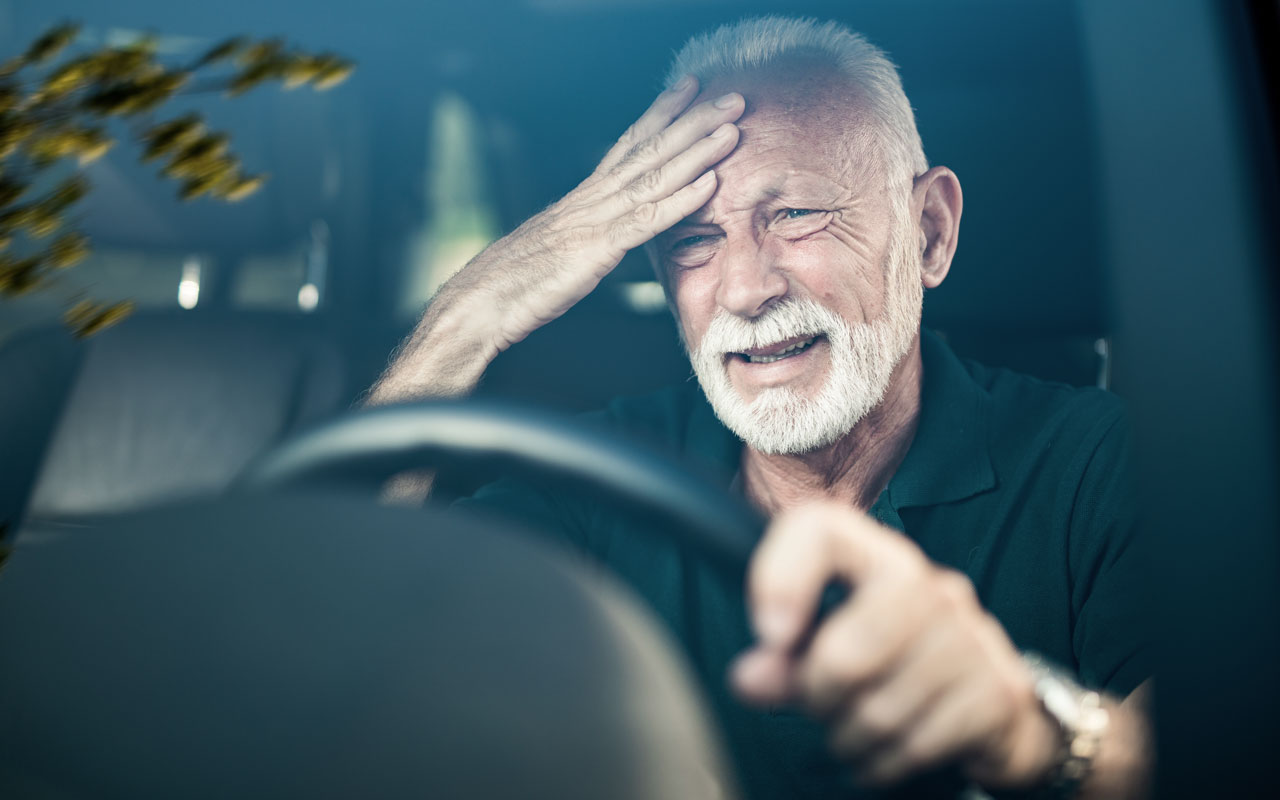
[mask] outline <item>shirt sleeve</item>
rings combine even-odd
[[[1130,438],[1125,418],[1115,414],[1097,425],[1079,455],[1085,464],[1071,516],[1069,554],[1072,577],[1072,608],[1075,615],[1071,640],[1083,683],[1123,697],[1151,676],[1153,667],[1150,576],[1154,565],[1143,542],[1133,478]]]

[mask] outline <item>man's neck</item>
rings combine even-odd
[[[744,445],[741,465],[744,489],[748,498],[758,507],[771,516],[783,510],[817,499],[837,499],[866,511],[872,506],[902,462],[914,437],[919,417],[922,380],[922,365],[919,336],[896,367],[883,400],[843,438],[823,449],[800,455],[765,455]]]

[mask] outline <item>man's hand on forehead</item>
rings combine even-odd
[[[500,351],[566,311],[591,291],[618,264],[629,250],[641,245],[704,205],[716,189],[716,176],[710,168],[735,148],[739,131],[733,123],[744,111],[744,99],[736,93],[689,106],[698,89],[697,80],[690,77],[660,95],[645,113],[615,143],[591,175],[575,189],[482,253],[467,266],[466,282],[489,287],[502,314],[494,345]]]
[[[565,196],[483,251],[442,287],[394,363],[370,393],[370,403],[395,402],[434,396],[455,396],[470,393],[493,358],[546,323],[556,319],[593,290],[631,248],[636,248],[705,205],[717,189],[717,178],[712,168],[736,147],[740,130],[734,123],[745,110],[743,96],[731,93],[691,105],[699,90],[698,81],[690,75],[656,99],[647,111],[620,137],[590,176]]]

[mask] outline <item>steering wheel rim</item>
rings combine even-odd
[[[590,489],[616,505],[663,524],[650,526],[659,535],[678,536],[715,563],[742,575],[764,527],[763,517],[739,498],[652,448],[609,431],[584,426],[581,421],[554,413],[493,401],[434,400],[359,410],[292,437],[254,461],[237,482],[239,490],[254,492],[279,490],[306,484],[363,486],[371,491],[397,472],[432,467],[501,467],[506,473],[574,489]]]

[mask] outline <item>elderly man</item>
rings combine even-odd
[[[1133,595],[1142,573],[1132,551],[1132,517],[1123,483],[1124,427],[1113,398],[962,363],[919,325],[923,290],[943,283],[956,249],[962,205],[960,182],[948,168],[928,164],[895,68],[881,52],[841,26],[774,17],[744,21],[689,42],[675,58],[666,89],[577,188],[483,252],[442,288],[370,398],[375,403],[468,393],[494,357],[587,296],[630,249],[645,245],[664,284],[700,384],[614,404],[606,416],[614,423],[726,468],[732,487],[773,519],[752,560],[746,609],[736,588],[690,555],[578,500],[507,484],[483,490],[474,502],[498,504],[557,527],[632,583],[680,637],[707,683],[746,788],[756,796],[821,796],[927,777],[941,767],[988,791],[1050,791],[1059,796],[1118,797],[1142,794],[1150,760],[1142,704],[1148,675]],[[831,582],[849,587],[847,598],[812,623]]]

